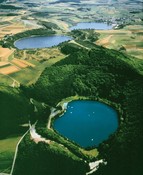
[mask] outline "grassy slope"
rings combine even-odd
[[[0,172],[2,172],[9,173],[11,168],[12,163],[15,151],[16,145],[18,142],[20,138],[20,136],[16,136],[12,137],[8,137],[10,138],[0,140]]]
[[[28,121],[28,114],[29,114],[31,109],[30,108],[28,99],[21,93],[19,89],[17,89],[10,87],[4,86],[0,86],[0,100],[1,98],[0,105],[0,137],[2,138],[10,134],[20,132],[20,130],[19,125]]]
[[[11,84],[12,86],[13,80],[8,76],[4,75],[0,74],[0,83],[6,85],[10,86]]]

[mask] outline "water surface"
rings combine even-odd
[[[95,22],[82,22],[84,23],[79,23],[76,25],[71,27],[70,30],[81,29],[90,29],[103,30],[107,30],[112,29],[112,25],[108,25],[108,24],[101,22],[103,23]]]
[[[110,107],[102,103],[94,101],[90,101],[86,100],[82,101],[78,100],[79,101],[73,101],[68,104],[67,111],[60,117],[55,120],[53,124],[53,128],[59,132],[62,135],[82,146],[85,147],[93,146],[97,146],[105,140],[113,133],[117,130],[118,126],[118,119],[116,111]]]
[[[16,41],[15,43],[15,47],[17,47],[19,49],[28,49],[41,48],[45,48],[49,47],[56,46],[61,43],[72,39],[71,37],[67,36],[59,36],[53,35],[55,36],[36,36],[32,37],[24,38],[21,39]]]

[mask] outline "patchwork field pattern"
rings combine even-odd
[[[126,26],[125,28],[117,30],[102,30],[96,31],[100,33],[100,37],[98,41],[96,41],[96,44],[101,45],[105,47],[113,49],[120,50],[123,48],[125,49],[123,49],[127,54],[131,54],[130,55],[140,59],[143,59],[143,45],[141,42],[142,39],[143,41],[143,27],[140,25],[136,25],[132,26]]]
[[[29,67],[35,67],[35,65],[31,63],[27,62],[29,61],[22,60],[14,59],[10,62],[0,62],[0,74],[8,75],[19,71],[22,69]]]

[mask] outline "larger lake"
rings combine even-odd
[[[109,25],[106,23],[90,22],[82,22],[84,23],[79,23],[76,25],[71,27],[70,30],[83,29],[88,29],[103,30],[107,30],[112,29],[113,26],[111,25]]]
[[[72,39],[71,37],[67,36],[59,36],[53,35],[55,36],[39,36],[24,38],[16,41],[15,43],[15,47],[17,47],[19,49],[29,49],[40,48],[44,48],[49,47],[56,46],[61,43]]]
[[[69,103],[67,107],[67,111],[60,117],[55,120],[53,124],[53,128],[59,132],[62,135],[82,146],[82,147],[97,146],[105,140],[107,140],[109,136],[115,132],[117,130],[118,126],[118,117],[116,111],[107,105],[104,104],[99,102],[93,101],[89,101],[87,100],[83,101],[77,100],[79,101],[73,101]]]

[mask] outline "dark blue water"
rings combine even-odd
[[[27,49],[40,48],[44,48],[49,47],[56,46],[61,43],[72,39],[71,37],[67,36],[58,36],[54,35],[56,36],[38,36],[26,38],[21,39],[16,41],[15,43],[15,47],[17,47],[19,49]]]
[[[103,30],[107,30],[112,29],[112,25],[109,25],[105,23],[90,22],[86,22],[88,23],[79,23],[76,25],[71,27],[70,30],[81,29],[88,29]]]
[[[116,111],[114,110],[110,107],[102,103],[94,101],[90,101],[84,100],[86,101],[82,101],[78,100],[80,101],[73,101],[68,104],[68,106],[67,110],[62,116],[55,120],[53,124],[53,128],[59,132],[62,135],[75,142],[84,147],[94,146],[95,145],[97,146],[105,140],[113,133],[117,130],[118,126],[118,119]]]

